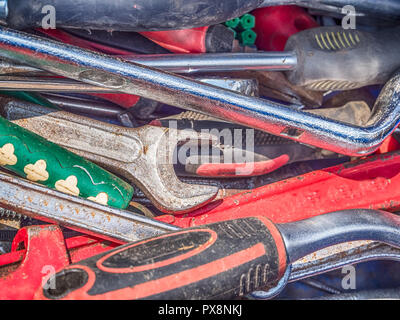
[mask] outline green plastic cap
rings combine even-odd
[[[233,28],[233,29],[237,27],[240,21],[240,20],[237,16],[237,18],[232,19],[225,22],[225,26],[230,27],[228,28]]]
[[[241,15],[240,20],[238,26],[239,29],[242,30],[246,30],[251,29],[255,27],[255,18],[253,15],[249,14],[246,14],[242,16]]]
[[[246,30],[238,34],[238,36],[239,40],[242,45],[249,46],[254,45],[257,37],[257,34],[252,30]]]

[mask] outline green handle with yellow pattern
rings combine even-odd
[[[133,187],[121,179],[103,169],[97,165],[80,157],[53,143],[11,122],[0,116],[0,165],[22,177],[34,182],[42,184],[50,188],[58,190],[65,193],[89,199],[102,204],[124,209],[128,206],[133,194]]]

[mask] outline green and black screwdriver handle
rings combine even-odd
[[[229,299],[242,296],[255,290],[276,284],[287,271],[290,264],[299,259],[318,250],[343,242],[361,240],[373,240],[400,247],[400,217],[390,213],[374,210],[357,209],[334,212],[300,221],[283,224],[275,224],[265,217],[255,217],[232,220],[176,231],[125,245],[71,265],[46,279],[55,283],[55,287],[42,287],[35,294],[36,299],[210,299]]]
[[[0,166],[5,168],[33,182],[42,184],[50,188],[58,190],[65,193],[86,198],[102,204],[120,208],[126,208],[129,204],[133,194],[133,187],[121,179],[91,162],[86,160],[47,140],[11,122],[0,116]]]
[[[349,90],[369,85],[382,84],[386,83],[393,74],[400,66],[400,27],[385,29],[374,32],[361,31],[350,29],[346,30],[341,27],[323,27],[305,30],[290,37],[285,46],[285,51],[295,51],[297,58],[297,67],[292,71],[287,72],[288,80],[294,84],[306,87],[312,90],[322,91],[335,90]]]

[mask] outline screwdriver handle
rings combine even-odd
[[[83,197],[102,204],[120,208],[125,208],[128,206],[133,194],[133,189],[131,185],[96,165],[29,131],[1,117],[0,118],[0,165],[22,177],[34,182],[42,184],[50,188],[73,195]]]
[[[340,27],[322,27],[305,30],[290,37],[284,50],[297,52],[298,64],[296,69],[287,73],[288,79],[292,84],[303,86],[309,89],[318,91],[341,90],[348,90],[370,85],[386,83],[390,77],[400,66],[400,27],[386,29],[376,32],[367,32],[350,29],[346,30]]]
[[[160,46],[174,53],[205,53],[228,52],[232,52],[235,38],[233,31],[226,27],[220,24],[215,25],[181,30],[153,31],[140,32],[141,34]]]
[[[283,276],[286,268],[286,252],[283,240],[276,226],[268,219],[261,217],[254,217],[221,222],[200,227],[186,229],[125,245],[72,265],[54,275],[56,289],[42,288],[35,294],[38,299],[195,299],[229,299],[246,294],[269,284],[273,284]]]

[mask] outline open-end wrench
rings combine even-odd
[[[386,84],[375,105],[374,113],[366,125],[362,127],[346,124],[323,117],[311,114],[269,101],[242,95],[176,75],[133,63],[124,62],[119,59],[16,31],[0,27],[0,57],[37,67],[66,77],[96,85],[111,88],[126,93],[135,94],[175,106],[199,112],[295,140],[339,153],[354,156],[369,154],[376,150],[383,140],[389,136],[399,123],[400,117],[400,74],[395,74]]]
[[[366,240],[373,240],[400,247],[400,217],[386,212],[373,210],[350,210],[335,212],[301,221],[276,225],[266,218],[258,217],[231,220],[184,230],[129,244],[69,266],[56,274],[49,277],[61,286],[55,289],[41,288],[37,293],[36,298],[57,299],[229,299],[244,295],[267,285],[275,283],[282,278],[292,263],[309,254],[327,247],[349,241]]]
[[[48,137],[49,140],[66,148],[73,152],[101,165],[111,171],[124,177],[138,186],[160,211],[174,213],[183,213],[203,205],[214,198],[218,191],[217,187],[211,186],[186,184],[180,181],[175,174],[173,164],[175,147],[178,142],[186,139],[201,140],[205,135],[168,128],[145,126],[138,128],[126,128],[108,124],[62,111],[59,111],[5,98],[0,98],[1,112],[6,118],[13,119],[15,123],[39,135]],[[212,137],[210,135],[206,141],[208,144]]]

